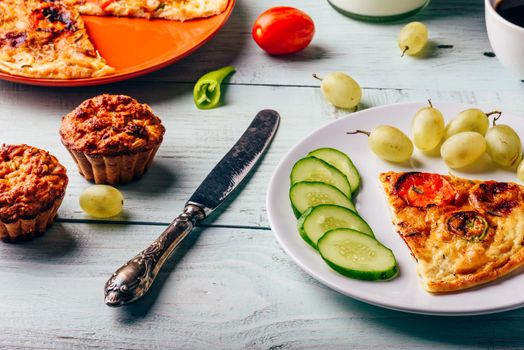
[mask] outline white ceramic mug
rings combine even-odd
[[[494,52],[501,63],[508,69],[517,75],[519,79],[524,79],[524,28],[518,26],[506,20],[495,11],[495,5],[501,0],[485,0],[485,17],[487,30],[490,42]]]

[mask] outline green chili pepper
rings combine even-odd
[[[231,66],[227,66],[220,69],[213,71],[207,73],[200,78],[195,85],[193,93],[196,106],[200,109],[211,109],[220,106],[221,100],[221,84],[225,78],[235,71],[235,68]]]
[[[461,212],[456,212],[447,218],[447,227],[450,232],[459,236],[469,241],[480,241],[484,239],[488,233],[489,225],[486,219],[481,214],[474,211],[459,211]]]

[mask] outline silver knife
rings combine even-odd
[[[115,307],[130,303],[144,296],[150,288],[163,265],[182,240],[192,231],[196,224],[209,216],[238,186],[256,164],[270,144],[279,126],[280,116],[275,110],[262,110],[256,116],[242,136],[231,149],[211,171],[187,202],[183,211],[150,246],[138,254],[117,270],[106,283],[104,289],[106,305]]]

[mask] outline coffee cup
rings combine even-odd
[[[524,28],[512,23],[504,18],[496,11],[496,7],[500,0],[485,0],[485,17],[488,36],[493,50],[500,62],[509,70],[516,74],[519,79],[524,79]]]

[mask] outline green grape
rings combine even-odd
[[[395,162],[400,162],[407,161],[411,156],[413,152],[413,145],[411,141],[402,131],[395,127],[389,126],[378,126],[372,130],[368,139],[368,145],[376,155],[385,160]]]
[[[415,55],[419,53],[426,45],[428,41],[428,29],[423,23],[419,22],[411,22],[402,28],[399,34],[398,39],[398,44],[403,53],[402,56],[406,53],[409,55]]]
[[[340,72],[333,72],[321,79],[321,90],[324,96],[330,103],[339,108],[350,109],[357,107],[360,101],[362,94],[361,88],[357,82],[347,74]],[[316,75],[312,75],[316,78],[319,79]]]
[[[396,162],[403,162],[408,160],[411,156],[413,152],[413,145],[411,141],[402,131],[395,127],[383,125],[385,126],[379,126],[375,128],[370,132],[359,130],[347,133],[350,134],[362,133],[368,135],[368,144],[371,150],[379,157],[387,161]]]
[[[504,167],[511,167],[517,163],[522,158],[522,143],[517,133],[508,125],[496,125],[487,130],[485,137],[487,144],[487,151],[494,162]]]
[[[442,113],[437,109],[432,106],[430,101],[430,106],[420,109],[413,118],[411,127],[413,136],[413,142],[416,147],[425,152],[433,150],[440,142],[444,134],[445,124]]]
[[[524,160],[522,160],[519,165],[517,169],[517,175],[520,180],[524,182]]]
[[[482,110],[474,108],[470,108],[461,112],[453,119],[447,124],[444,137],[447,139],[448,138],[455,134],[466,131],[474,131],[479,133],[484,136],[489,127],[489,123],[488,116],[494,113],[499,113],[497,112],[493,112],[486,114]]]
[[[486,142],[483,136],[476,132],[466,131],[468,132],[463,132],[453,135],[442,144],[440,152],[443,159],[449,168],[460,168],[472,164],[482,156],[486,150]]]
[[[115,188],[107,185],[93,185],[84,190],[80,196],[79,200],[82,210],[92,217],[101,218],[106,218],[114,216],[120,213],[123,208],[124,199],[122,193]]]

